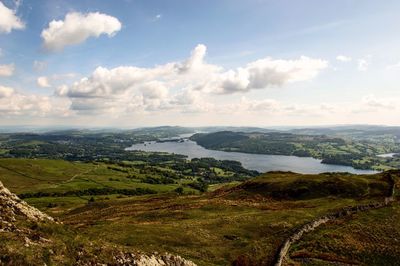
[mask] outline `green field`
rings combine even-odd
[[[137,162],[124,164],[67,162],[58,160],[20,159],[0,159],[1,181],[13,191],[26,196],[25,201],[62,221],[64,225],[57,229],[49,229],[47,225],[38,225],[44,236],[70,241],[80,243],[88,250],[95,252],[88,243],[97,243],[106,249],[110,247],[121,249],[141,250],[145,252],[167,252],[178,254],[195,262],[199,265],[228,265],[235,261],[246,261],[252,265],[269,265],[273,260],[276,251],[284,239],[295,229],[315,218],[335,211],[343,207],[382,200],[387,193],[389,185],[382,174],[372,175],[331,174],[309,175],[281,172],[271,172],[244,182],[237,181],[224,184],[210,184],[208,193],[203,193],[186,185],[193,180],[191,176],[182,176],[173,184],[155,184],[143,183],[150,177],[162,179],[164,174],[176,173],[172,166],[164,163],[148,168]],[[329,245],[330,252],[338,252],[340,242],[321,242],[318,230],[293,247],[292,255],[294,260],[306,255],[312,257],[325,252],[324,246]],[[394,234],[400,233],[400,227],[390,221],[390,214],[397,211],[397,204],[392,207],[371,212],[372,216],[367,216],[357,225],[367,227],[382,221],[389,223]],[[121,189],[133,190],[138,188],[147,188],[154,192],[141,195],[128,195],[111,192]],[[114,189],[105,194],[72,194],[63,197],[63,193],[89,190],[96,192],[102,191],[89,189]],[[370,236],[371,245],[392,245],[394,240],[382,243]],[[214,166],[210,171],[226,177],[226,171]],[[343,231],[344,242],[351,246],[352,242],[347,243],[347,235],[352,233],[353,228],[349,227],[348,231]],[[400,258],[399,254],[391,250],[389,261]],[[337,253],[343,258],[356,253],[357,249],[351,253]],[[175,193],[178,187],[184,187],[183,193]],[[9,239],[4,243],[11,247],[14,242]],[[337,232],[327,225],[327,232]],[[366,235],[375,233],[371,231],[365,230]],[[53,231],[52,235],[48,236],[48,230]],[[58,260],[50,256],[53,262]],[[74,253],[75,248],[69,247]]]
[[[53,215],[58,215],[63,208],[71,209],[85,204],[90,200],[107,200],[115,198],[122,198],[134,195],[165,193],[176,194],[177,188],[181,189],[180,194],[198,194],[203,185],[207,186],[204,182],[199,180],[206,177],[207,182],[215,182],[211,180],[232,178],[233,172],[215,167],[208,168],[199,160],[200,165],[195,164],[197,170],[187,169],[181,167],[193,167],[193,165],[186,165],[185,161],[180,161],[178,165],[175,161],[167,161],[153,165],[138,162],[132,163],[126,162],[117,164],[106,162],[70,162],[62,160],[36,159],[16,159],[6,158],[0,160],[0,179],[6,187],[22,197],[28,202],[45,209]],[[217,168],[219,173],[214,173]],[[208,172],[213,175],[208,177]],[[179,166],[180,170],[175,170]],[[245,174],[244,178],[249,178]]]

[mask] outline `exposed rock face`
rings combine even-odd
[[[39,237],[32,237],[35,232],[30,229],[16,227],[17,220],[26,219],[37,222],[54,222],[53,218],[26,203],[12,193],[0,183],[0,233],[13,234],[22,239],[21,249],[28,248],[33,245],[37,247],[43,245],[43,246],[52,241]],[[111,265],[130,266],[196,266],[196,264],[179,256],[168,254],[160,255],[158,254],[148,255],[137,253],[127,253],[121,252],[120,254],[114,257]],[[94,261],[78,260],[76,265],[108,265],[101,261]],[[0,257],[0,266],[3,262],[1,256]]]
[[[179,256],[175,256],[170,254],[158,255],[139,255],[131,253],[122,253],[115,258],[117,265],[130,266],[162,266],[166,265],[171,266],[196,266],[196,264],[190,261],[184,259]]]
[[[28,219],[34,221],[49,221],[53,222],[54,220],[53,218],[43,213],[37,209],[29,205],[25,202],[12,193],[0,183],[0,231],[9,231],[14,229],[13,222],[15,222],[17,217],[20,216],[26,217]]]

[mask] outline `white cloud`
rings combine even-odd
[[[277,87],[282,86],[288,83],[311,80],[317,76],[321,70],[325,69],[328,65],[327,61],[320,59],[313,59],[302,55],[299,59],[292,60],[274,59],[268,57],[264,59],[257,60],[248,64],[244,67],[240,67],[235,70],[230,70],[220,73],[212,78],[208,79],[209,81],[204,84],[203,89],[206,91],[221,94],[230,94],[240,92],[247,92],[256,89],[265,89],[271,87]]]
[[[0,115],[2,118],[18,116],[31,117],[53,116],[60,117],[68,113],[69,103],[64,99],[57,99],[53,97],[44,96],[36,95],[32,95],[21,93],[10,87],[0,86]]]
[[[43,88],[47,88],[51,87],[50,83],[48,78],[44,76],[40,76],[42,77],[38,77],[37,80],[37,84],[38,86]]]
[[[13,88],[0,86],[0,114],[2,121],[11,120],[18,116],[18,122],[28,118],[34,121],[46,121],[40,119],[54,119],[52,121],[60,121],[60,119],[67,119],[71,122],[85,121],[86,125],[95,121],[101,125],[106,125],[113,122],[117,126],[121,123],[132,126],[131,122],[139,120],[155,125],[167,123],[172,120],[176,123],[187,123],[194,125],[201,123],[212,124],[228,123],[234,125],[263,125],[267,121],[271,124],[321,124],[354,123],[354,121],[374,123],[392,123],[398,121],[399,109],[396,104],[400,99],[386,99],[368,95],[357,101],[314,104],[305,104],[285,102],[267,98],[251,98],[243,97],[227,102],[198,90],[185,89],[175,93],[165,91],[165,86],[158,82],[148,81],[137,88],[144,91],[135,94],[123,93],[123,97],[118,96],[112,99],[95,97],[79,97],[75,98],[65,97],[32,95],[19,92]],[[70,87],[64,86],[65,95]]]
[[[358,62],[358,70],[361,71],[367,71],[369,66],[369,62],[365,59],[359,59]]]
[[[0,76],[4,76],[7,77],[12,76],[15,70],[15,68],[14,64],[9,64],[7,65],[0,65]]]
[[[320,59],[314,59],[303,56],[296,60],[274,60],[270,58],[255,61],[247,66],[250,78],[250,86],[253,88],[264,88],[270,86],[282,85],[288,82],[292,82],[310,80],[317,76],[320,71],[328,66],[328,62]]]
[[[103,34],[107,34],[110,38],[121,29],[121,23],[117,18],[104,14],[96,12],[97,13],[90,13],[84,14],[77,12],[71,12],[66,15],[64,20],[54,20],[50,22],[48,28],[43,30],[41,36],[44,42],[44,46],[47,50],[56,51],[62,50],[66,46],[80,44],[90,37],[98,37]]]
[[[156,81],[151,81],[144,84],[140,88],[144,97],[147,99],[163,99],[167,97],[168,95],[168,90],[162,82]]]
[[[43,88],[47,88],[51,87],[55,85],[56,86],[67,81],[68,80],[76,78],[79,75],[75,73],[66,73],[64,74],[56,74],[49,76],[41,76],[37,78],[37,84],[38,86]]]
[[[274,86],[281,86],[291,82],[311,80],[323,69],[327,67],[327,61],[319,59],[314,59],[303,56],[294,60],[287,60],[267,58],[255,61],[237,69],[224,70],[222,66],[205,63],[206,45],[199,44],[192,52],[189,58],[180,62],[173,62],[151,68],[143,68],[132,66],[123,66],[110,69],[98,67],[91,75],[69,85],[60,86],[56,91],[56,95],[69,98],[72,102],[72,108],[79,110],[98,110],[124,113],[127,109],[132,110],[134,106],[139,111],[151,110],[152,111],[181,108],[192,111],[198,110],[209,110],[213,107],[201,99],[205,96],[216,94],[230,94],[238,92],[247,92],[254,89],[264,89]]]
[[[0,33],[10,33],[12,30],[23,29],[25,28],[25,24],[22,21],[16,14],[15,10],[10,9],[5,6],[1,1],[0,4]]]
[[[351,62],[352,60],[352,58],[347,56],[341,55],[339,55],[335,58],[339,61],[344,62]]]
[[[11,96],[14,93],[14,89],[13,89],[9,87],[1,86],[0,84],[0,98],[3,98]]]
[[[195,47],[195,49],[191,52],[191,56],[181,65],[180,70],[183,72],[189,71],[198,70],[202,68],[204,64],[204,60],[206,53],[207,48],[204,44],[200,44]]]

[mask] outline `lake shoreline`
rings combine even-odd
[[[374,173],[378,173],[381,172],[373,169],[369,169],[359,168],[349,165],[339,164],[324,162],[323,158],[314,157],[310,156],[304,156],[294,155],[280,154],[262,153],[252,152],[240,151],[224,150],[214,149],[203,146],[195,141],[194,141],[196,144],[204,148],[204,149],[217,151],[228,152],[234,152],[246,154],[270,155],[277,156],[287,156],[291,157],[292,156],[302,158],[308,158],[312,159],[319,160],[321,164],[341,166],[351,167],[357,170],[374,171]],[[176,138],[168,140],[156,141],[157,143],[166,142],[181,142],[186,140],[193,141],[189,139],[191,138]],[[388,158],[392,158],[397,155],[399,154],[397,153],[387,153],[389,154],[385,154],[377,155],[377,157]]]
[[[289,171],[307,174],[313,174],[327,172],[346,172],[358,174],[374,174],[380,172],[373,170],[355,169],[354,167],[341,165],[327,164],[321,163],[323,159],[318,159],[310,157],[302,157],[291,155],[277,155],[224,151],[207,149],[187,138],[179,138],[183,141],[177,141],[175,138],[170,141],[165,140],[165,139],[160,142],[155,141],[132,145],[131,147],[126,148],[126,150],[138,150],[150,152],[165,152],[186,155],[188,159],[210,157],[220,160],[233,160],[241,162],[244,167],[251,170],[255,170],[260,172],[277,171]]]

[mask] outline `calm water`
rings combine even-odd
[[[205,157],[212,157],[219,160],[231,160],[240,161],[245,168],[262,172],[279,170],[284,171],[291,171],[301,173],[344,172],[363,174],[370,174],[375,173],[374,171],[364,170],[358,170],[351,167],[345,166],[321,164],[321,160],[310,158],[291,156],[272,155],[252,154],[233,152],[218,151],[206,149],[200,146],[195,142],[185,139],[185,142],[166,142],[162,143],[152,142],[148,142],[144,144],[136,144],[126,150],[136,150],[156,152],[164,152],[187,155],[189,159]]]
[[[392,158],[396,155],[398,154],[394,153],[389,153],[387,154],[383,154],[377,155],[378,157],[385,158]]]

